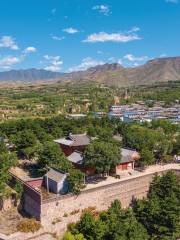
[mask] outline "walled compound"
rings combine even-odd
[[[180,165],[176,164],[169,164],[170,166],[163,167],[155,170],[148,173],[139,173],[139,175],[130,177],[127,179],[119,179],[115,182],[108,184],[84,190],[78,195],[66,194],[68,195],[51,195],[44,198],[40,192],[31,186],[35,183],[26,183],[24,187],[24,209],[27,213],[36,218],[40,220],[42,224],[47,231],[52,232],[62,233],[66,228],[68,223],[76,222],[79,218],[83,211],[88,208],[93,208],[99,211],[107,209],[114,200],[117,199],[121,201],[122,207],[126,207],[130,205],[133,199],[140,199],[147,196],[150,184],[153,178],[155,173],[157,173],[161,175],[165,172],[169,170],[174,170],[180,176]],[[38,183],[36,181],[35,185]]]

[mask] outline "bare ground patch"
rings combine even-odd
[[[17,231],[17,225],[19,222],[23,217],[18,212],[16,208],[14,208],[10,210],[5,212],[0,212],[0,233],[7,235],[9,235]]]

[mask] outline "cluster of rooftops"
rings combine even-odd
[[[86,134],[85,133],[83,134],[70,134],[66,137],[54,140],[54,142],[58,144],[64,153],[67,158],[73,165],[84,173],[86,179],[95,175],[95,168],[90,168],[84,167],[84,164],[83,153],[86,147],[94,140]],[[68,188],[68,184],[66,180],[67,176],[67,174],[62,172],[59,170],[51,168],[44,176],[44,184],[47,189],[52,192],[57,194],[58,193],[63,193],[67,192]],[[134,150],[131,149],[121,148],[121,162],[115,167],[114,172],[116,174],[126,170],[131,171],[133,171],[134,167],[134,161],[138,159],[140,157],[138,152]]]
[[[102,117],[100,116],[106,115],[110,118],[120,118],[122,121],[127,122],[131,122],[136,121],[143,122],[147,121],[149,122],[153,120],[154,119],[167,119],[171,121],[176,123],[180,122],[180,104],[176,102],[173,106],[169,107],[164,107],[164,103],[163,101],[155,102],[152,101],[153,107],[149,107],[142,101],[137,101],[136,103],[129,105],[112,105],[110,108],[108,113],[101,112],[97,112],[96,111],[95,116]]]
[[[90,144],[92,140],[92,138],[88,136],[88,135],[84,133],[85,134],[69,134],[67,137],[54,140],[55,143],[59,144],[62,150],[67,157],[68,160],[74,164],[82,165],[84,161],[83,158],[83,151],[85,150],[86,146]],[[121,164],[126,163],[132,162],[137,159],[139,158],[139,154],[136,150],[124,148],[121,148]]]

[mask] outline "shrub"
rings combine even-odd
[[[78,213],[79,213],[80,210],[78,209],[73,211],[69,214],[72,215],[74,215]]]
[[[61,222],[62,221],[61,218],[55,218],[52,222],[53,226],[54,225],[57,223]]]
[[[95,211],[96,210],[96,206],[90,206],[82,210],[83,215],[85,213],[91,213]]]
[[[38,231],[41,227],[41,226],[40,222],[35,220],[36,219],[24,219],[22,220],[18,223],[17,228],[18,231],[27,233],[30,232],[34,232]]]

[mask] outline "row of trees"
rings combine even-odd
[[[28,158],[33,158],[38,150],[39,144],[44,142],[53,141],[53,139],[63,137],[70,133],[82,133],[87,132],[91,136],[109,136],[113,135],[114,129],[115,127],[113,121],[106,119],[97,119],[90,117],[85,119],[73,120],[68,119],[62,116],[58,116],[60,117],[56,117],[45,119],[31,119],[11,121],[4,123],[0,125],[0,135],[5,137],[15,144],[17,151],[19,155],[24,156]]]
[[[119,201],[115,200],[107,211],[99,212],[85,212],[77,223],[73,223],[69,225],[68,230],[64,235],[63,240],[135,240],[161,240],[177,240],[180,236],[180,230],[179,226],[180,218],[180,185],[177,176],[171,171],[161,177],[157,176],[156,175],[151,185],[147,199],[139,200],[132,203],[132,208],[122,209]]]
[[[156,151],[160,150],[160,154],[169,153],[173,146],[173,151],[177,152],[179,145],[179,138],[180,126],[172,123],[166,120],[156,120],[151,123],[144,126],[140,126],[135,124],[123,124],[120,120],[116,119],[110,120],[108,118],[96,119],[98,118],[88,117],[83,119],[75,120],[66,119],[66,118],[62,116],[55,117],[46,119],[24,119],[13,121],[9,121],[0,125],[0,135],[8,138],[15,144],[18,154],[23,155],[29,158],[32,158],[38,149],[38,143],[43,143],[67,135],[69,132],[74,133],[80,133],[87,132],[87,134],[93,137],[97,136],[103,140],[111,139],[114,134],[119,133],[123,136],[123,145],[129,147],[137,149],[138,151],[142,151],[142,149],[148,149]]]
[[[15,144],[18,154],[23,155],[28,158],[33,158],[38,150],[39,143],[43,143],[48,141],[52,141],[53,139],[65,136],[69,133],[82,133],[86,132],[89,136],[101,138],[104,141],[111,139],[114,134],[120,133],[123,138],[123,146],[137,149],[139,151],[148,150],[155,154],[154,157],[165,161],[165,156],[174,153],[178,153],[179,145],[180,126],[172,123],[166,120],[154,120],[152,123],[143,125],[133,124],[126,124],[117,119],[109,120],[107,117],[100,119],[89,117],[83,119],[75,120],[66,119],[64,116],[60,116],[46,119],[31,119],[12,121],[7,122],[0,125],[0,136],[4,136],[10,139]]]
[[[164,162],[173,161],[173,154],[179,154],[180,144],[180,126],[172,123],[166,120],[153,120],[151,123],[143,125],[144,126],[134,124],[128,125],[124,128],[120,130],[123,136],[123,145],[128,147],[133,148],[139,151],[141,156],[139,163],[144,166],[153,164],[156,162]]]

